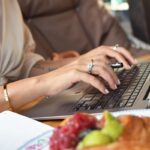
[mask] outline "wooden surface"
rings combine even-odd
[[[58,126],[63,120],[54,120],[56,121],[52,120],[54,121],[50,120],[48,121],[41,121],[41,122],[54,127]]]
[[[150,54],[148,55],[146,55],[138,58],[136,59],[140,62],[150,61]]]

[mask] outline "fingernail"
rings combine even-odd
[[[138,64],[138,63],[137,59],[134,59],[134,63],[137,64]]]
[[[127,69],[131,69],[131,65],[130,67],[128,64]]]
[[[118,86],[114,85],[114,89],[117,89],[117,87]]]
[[[121,83],[119,79],[118,80],[117,82],[119,86]]]
[[[107,89],[105,89],[105,94],[108,94],[109,92],[109,90]]]

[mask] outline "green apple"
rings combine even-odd
[[[104,127],[101,129],[96,129],[89,132],[80,142],[77,147],[77,150],[84,149],[82,148],[93,146],[104,145],[114,142],[112,141],[116,141],[122,133],[123,131],[123,127],[119,121],[113,116],[108,112],[106,112],[108,111],[104,112],[104,121],[105,119]]]
[[[108,112],[106,112],[108,111],[104,112],[104,116],[105,122],[104,128],[100,131],[103,133],[111,137],[114,141],[117,140],[122,133],[123,131],[123,127],[119,121]]]
[[[94,130],[92,131],[84,137],[82,141],[81,141],[77,147],[79,147],[76,149],[82,149],[82,148],[91,146],[104,145],[112,142],[112,141],[111,137],[101,132],[101,130]]]

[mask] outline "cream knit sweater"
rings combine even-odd
[[[34,53],[35,45],[34,41],[30,32],[26,25],[24,24],[19,6],[17,2],[17,0],[0,0],[0,85],[2,85],[8,82],[14,81],[19,79],[28,77],[30,71],[37,61],[41,60],[44,58],[39,55]]]

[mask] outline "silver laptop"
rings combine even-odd
[[[80,83],[76,84],[73,88],[67,90],[54,97],[47,97],[45,98],[39,103],[35,106],[30,109],[20,112],[24,115],[38,120],[61,119],[63,119],[70,115],[71,115],[77,112],[87,112],[93,114],[98,114],[104,111],[105,110],[112,111],[116,111],[134,109],[146,108],[146,109],[150,108],[150,62],[146,62],[148,63],[144,63],[137,65],[139,66],[133,66],[131,70],[127,71],[120,68],[117,72],[121,83],[117,90],[112,91],[107,95],[103,95],[97,90],[92,87],[91,86],[84,83]]]

